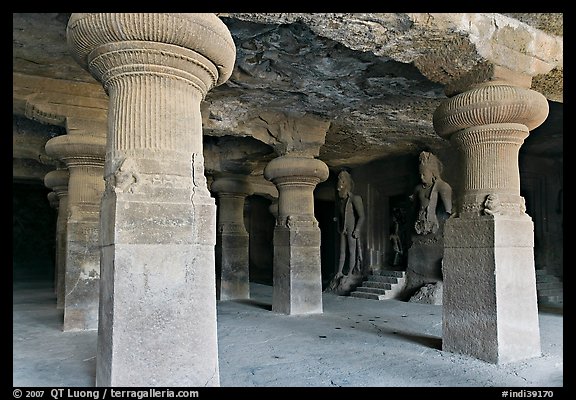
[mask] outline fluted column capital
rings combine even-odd
[[[264,170],[264,177],[275,184],[279,193],[278,203],[277,226],[284,226],[290,230],[302,227],[309,229],[317,229],[317,222],[314,216],[313,192],[317,184],[328,179],[329,171],[325,163],[317,159],[286,155],[274,159],[268,163]]]
[[[231,76],[236,56],[236,49],[230,33],[226,26],[215,14],[207,13],[73,13],[68,21],[67,32],[68,44],[76,61],[97,79],[102,82],[106,91],[111,81],[121,76],[145,75],[170,75],[186,81],[199,89],[204,95],[212,88],[225,82]]]
[[[251,184],[248,180],[248,176],[238,175],[226,175],[224,176],[215,176],[212,184],[210,190],[213,192],[218,194],[219,196],[228,194],[229,195],[235,195],[239,196],[244,197],[248,196],[254,193],[254,191]]]
[[[329,175],[329,170],[327,166],[323,161],[313,158],[297,157],[293,157],[289,155],[285,155],[271,160],[264,169],[264,176],[267,180],[271,181],[277,185],[289,182],[299,182],[304,183],[308,181],[315,186],[317,184],[326,180]]]
[[[445,100],[435,111],[433,117],[433,124],[436,131],[440,136],[448,139],[456,132],[484,125],[513,123],[524,125],[529,131],[542,124],[547,117],[549,110],[547,99],[541,94],[528,88],[513,86],[503,83],[485,83]]]
[[[524,200],[520,195],[520,181],[518,165],[518,151],[531,130],[541,125],[548,116],[549,108],[548,101],[542,94],[530,89],[530,78],[499,68],[494,68],[483,74],[470,76],[466,86],[461,81],[460,92],[442,102],[433,114],[433,124],[438,135],[450,140],[454,146],[463,156],[463,190],[460,196],[457,215],[467,217],[507,215],[525,216],[525,207]]]
[[[104,167],[106,146],[106,138],[101,136],[77,134],[67,134],[54,137],[46,142],[46,153],[50,156],[62,160],[68,167],[83,166],[87,166]]]

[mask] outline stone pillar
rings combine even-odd
[[[64,309],[65,287],[66,255],[66,241],[67,231],[68,209],[68,193],[69,171],[66,169],[57,169],[46,174],[44,181],[45,186],[51,189],[57,195],[59,200],[58,209],[58,213],[56,225],[56,280],[56,289],[57,309]]]
[[[68,195],[65,262],[64,297],[64,331],[92,330],[98,328],[98,313],[100,278],[99,218],[101,200],[104,189],[104,180],[105,126],[86,121],[69,122],[68,134],[54,137],[47,142],[45,148],[48,155],[59,159],[67,165],[69,172]]]
[[[225,82],[231,74],[235,59],[235,45],[227,28],[215,14],[137,13],[94,13],[90,14],[71,14],[67,31],[69,45],[76,60],[102,83],[109,96],[108,133],[105,173],[106,189],[102,202],[101,235],[102,248],[100,305],[96,381],[96,386],[219,386],[217,342],[214,245],[215,241],[215,203],[208,190],[204,173],[200,103],[210,89]]]
[[[57,296],[58,288],[57,289],[58,282],[58,254],[57,250],[58,246],[56,243],[54,251],[54,279],[53,277],[54,292]],[[47,194],[47,199],[51,208],[55,210],[57,217],[58,215],[59,199],[57,194],[53,190]],[[55,233],[55,242],[57,241],[58,233],[56,226]]]
[[[448,219],[445,225],[443,271],[444,281],[443,304],[443,350],[468,355],[493,363],[504,363],[540,356],[541,352],[535,278],[533,221],[525,212],[524,200],[520,195],[520,183],[518,163],[519,148],[531,130],[540,125],[548,115],[548,103],[544,96],[530,89],[530,79],[519,77],[512,82],[495,76],[489,81],[473,85],[443,102],[434,114],[434,126],[439,135],[449,139],[461,154],[463,165],[463,190],[459,197],[457,215]]]
[[[246,176],[217,176],[210,189],[217,194],[219,202],[218,207],[218,225],[216,241],[216,268],[221,271],[219,289],[217,293],[217,299],[221,300],[244,299],[250,298],[249,277],[249,236],[244,223],[244,208],[245,198],[253,193],[251,186]]]
[[[314,201],[313,192],[317,184],[326,180],[329,174],[327,165],[318,159],[285,155],[272,160],[264,169],[264,177],[275,184],[278,190],[278,215],[274,235],[273,298],[272,310],[279,313],[292,314],[323,313],[320,247],[320,230],[314,214]]]

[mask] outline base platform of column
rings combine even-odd
[[[96,215],[90,220],[69,220],[67,227],[67,242],[64,292],[64,310],[63,331],[97,330],[98,326],[99,293],[100,287],[100,263],[99,232],[99,222]]]
[[[103,252],[101,308],[97,355],[97,386],[182,386],[199,387],[219,385],[214,262],[214,246],[163,244],[122,244],[104,247]]]
[[[218,235],[216,249],[216,264],[220,269],[221,273],[219,285],[217,293],[217,299],[223,301],[250,298],[249,275],[249,238],[247,233],[238,235],[222,234]]]
[[[274,232],[274,262],[272,311],[290,315],[319,313],[323,313],[322,298],[322,289],[320,251],[320,228],[310,229],[289,229],[278,225]]]
[[[541,356],[540,338],[533,247],[533,222],[527,215],[519,216],[493,216],[472,219],[454,218],[447,221],[445,227],[443,270],[444,283],[443,302],[443,329],[442,350],[471,356],[492,363],[506,363]]]

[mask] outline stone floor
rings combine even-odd
[[[218,302],[218,317],[220,377],[222,387],[450,387],[563,388],[563,308],[540,308],[541,357],[502,365],[496,365],[460,355],[441,351],[441,306],[388,300],[380,301],[323,294],[324,313],[319,315],[290,316],[271,313],[272,287],[260,284],[251,284],[251,300]],[[95,382],[96,331],[65,333],[61,331],[62,312],[56,309],[55,297],[49,283],[13,284],[13,387],[93,387]]]

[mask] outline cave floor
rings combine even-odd
[[[251,283],[251,300],[217,302],[220,381],[221,387],[409,387],[559,388],[563,387],[563,308],[540,307],[539,316],[542,356],[505,364],[493,364],[462,355],[441,351],[442,306],[390,300],[378,301],[323,293],[323,314],[290,316],[271,312],[272,286]],[[56,310],[56,298],[49,282],[13,283],[13,387],[94,387],[95,381],[97,331],[61,332],[62,310]]]

